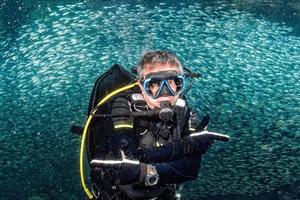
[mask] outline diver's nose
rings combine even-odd
[[[173,95],[170,90],[166,84],[167,83],[163,83],[163,85],[161,91],[159,95],[159,97],[161,97],[166,96],[164,97],[169,96],[173,96]]]

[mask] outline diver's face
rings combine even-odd
[[[147,104],[150,109],[152,109],[156,107],[160,108],[160,102],[165,101],[167,101],[171,103],[171,105],[174,105],[179,97],[179,94],[174,96],[170,94],[170,95],[159,96],[158,98],[154,98],[148,95],[143,86],[139,81],[139,85],[142,91],[142,93]],[[154,65],[146,65],[143,70],[142,79],[145,79],[149,74],[163,72],[170,71],[177,72],[179,75],[179,71],[178,67],[167,64],[156,64]],[[151,93],[155,94],[157,93],[159,89],[159,85],[157,84],[151,84],[150,91],[151,89]],[[168,83],[172,90],[176,92],[176,85],[174,82],[170,81]]]

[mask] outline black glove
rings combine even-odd
[[[122,160],[98,160],[94,159],[90,163],[92,167],[99,167],[103,169],[105,173],[110,176],[113,181],[114,184],[119,185],[131,184],[137,182],[143,182],[145,179],[146,174],[147,170],[147,164],[141,163],[139,161],[135,161],[129,160],[123,158]]]
[[[126,163],[122,164],[115,166],[110,167],[113,168],[114,172],[114,184],[119,185],[132,184],[138,182],[144,183],[145,177],[144,177],[146,173],[147,169],[146,164],[142,163],[141,163],[137,165]]]
[[[203,131],[194,133],[188,136],[184,137],[182,141],[181,142],[181,150],[184,155],[197,154],[205,154],[211,145],[213,144],[214,140],[223,141],[229,141],[230,137],[230,136],[214,132],[210,132],[205,130]]]
[[[210,147],[213,143],[214,142],[214,138],[209,135],[201,135],[197,136],[193,136],[195,137],[188,136],[184,137],[180,143],[180,151],[183,156],[186,156],[199,154],[205,154]]]

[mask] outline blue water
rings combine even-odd
[[[137,63],[142,53],[148,50],[160,49],[173,51],[178,55],[184,65],[201,74],[202,78],[197,80],[188,97],[190,103],[202,117],[208,113],[212,119],[209,129],[230,135],[232,139],[229,143],[216,142],[207,155],[203,158],[202,167],[197,180],[187,183],[182,192],[183,199],[278,199],[283,200],[300,199],[300,48],[300,1],[263,1],[259,3],[251,1],[180,1],[174,2],[164,1],[74,1],[47,2],[35,1],[5,1],[0,3],[0,134],[1,148],[0,199],[48,200],[53,199],[84,199],[79,177],[79,155],[80,137],[69,133],[71,123],[84,124],[89,97],[94,83],[98,76],[113,64],[118,63],[129,69]]]

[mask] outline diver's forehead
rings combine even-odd
[[[147,64],[144,68],[144,76],[149,75],[147,74],[153,73],[165,71],[177,71],[175,72],[179,73],[179,67],[172,65],[171,65],[167,63],[165,64],[158,63],[154,64]]]
[[[162,79],[162,80],[166,78],[173,78],[177,77],[179,73],[175,70],[165,70],[163,71],[157,71],[149,73],[145,76],[145,78],[149,78],[151,77],[157,79]]]

